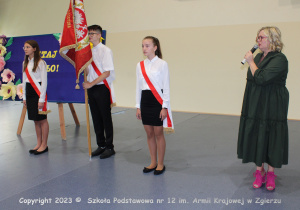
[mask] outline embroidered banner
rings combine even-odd
[[[79,78],[80,74],[92,61],[92,55],[91,48],[89,43],[88,30],[85,14],[83,0],[70,0],[70,4],[65,19],[63,31],[61,41],[60,52],[59,50],[60,55],[68,61],[75,67],[76,75],[76,83],[79,84]],[[76,85],[76,89],[80,89],[79,85]]]

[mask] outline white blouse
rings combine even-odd
[[[151,61],[148,58],[144,60],[145,69],[148,76],[149,77],[153,78],[158,83],[159,87],[159,88],[163,90],[163,101],[162,108],[167,108],[169,104],[170,98],[169,77],[169,73],[168,66],[167,62],[155,56]],[[138,63],[136,69],[136,108],[140,108],[141,96],[142,89],[143,90],[150,90],[150,89],[145,80],[141,71],[140,63]]]
[[[27,66],[28,70],[35,78],[37,82],[41,82],[41,95],[39,99],[39,102],[45,102],[45,99],[47,87],[47,65],[45,61],[44,60],[40,60],[38,64],[38,66],[35,72],[32,71],[34,64],[34,58],[31,59],[30,58]],[[26,100],[26,83],[30,83],[27,77],[25,72],[23,72],[23,100]],[[23,64],[24,66],[24,61]]]

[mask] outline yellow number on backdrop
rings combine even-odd
[[[47,72],[58,72],[59,64],[57,65],[50,65],[52,66],[48,65],[47,66]]]

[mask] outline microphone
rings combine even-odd
[[[258,46],[256,43],[251,50],[252,53],[254,53],[258,47]],[[244,60],[240,62],[244,65],[246,61],[246,59],[242,59]]]

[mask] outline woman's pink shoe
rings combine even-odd
[[[253,187],[256,188],[260,188],[265,181],[266,174],[265,171],[263,177],[261,174],[262,172],[258,170],[257,169],[255,173],[253,173],[254,178],[255,177],[256,178],[254,182],[253,183]]]
[[[275,189],[275,179],[277,176],[273,173],[275,172],[267,172],[267,181],[266,186],[267,190],[271,191]]]

